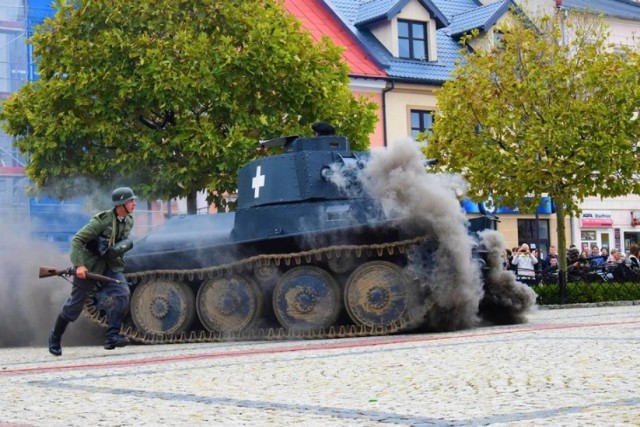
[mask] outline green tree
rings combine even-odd
[[[309,34],[301,30],[300,24],[275,0],[58,0],[55,15],[43,23],[30,40],[38,61],[39,81],[27,84],[3,103],[4,130],[15,138],[15,144],[28,159],[27,173],[38,188],[55,187],[58,195],[63,196],[65,178],[83,176],[105,185],[130,184],[145,198],[187,197],[190,212],[194,212],[196,191],[209,190],[209,199],[221,207],[225,204],[222,194],[236,190],[236,173],[241,165],[262,154],[257,148],[257,140],[276,136],[310,133],[310,122],[328,120],[359,149],[366,148],[375,123],[374,104],[365,99],[356,99],[350,91],[347,66],[341,62],[341,51],[326,38],[315,44]]]
[[[439,168],[459,172],[469,181],[469,197],[480,202],[490,195],[501,205],[518,207],[524,212],[533,212],[542,196],[551,196],[556,204],[557,230],[561,270],[566,272],[565,216],[579,214],[579,206],[586,196],[611,197],[639,193],[640,127],[637,112],[640,106],[640,65],[637,51],[607,43],[607,30],[601,19],[570,16],[566,23],[556,18],[545,17],[535,28],[520,17],[502,29],[502,41],[492,48],[467,53],[457,66],[452,80],[445,84],[438,96],[438,111],[432,135],[426,148],[427,155],[440,158]],[[474,42],[474,36],[463,40],[467,45]]]

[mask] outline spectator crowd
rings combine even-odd
[[[640,246],[632,244],[627,253],[623,253],[619,248],[612,248],[610,252],[606,247],[600,248],[596,245],[592,245],[590,249],[585,248],[581,251],[573,244],[567,251],[567,273],[569,281],[589,280],[600,281],[619,281],[640,282]],[[520,281],[529,285],[541,283],[557,283],[558,279],[559,258],[557,247],[551,245],[547,253],[540,253],[534,244],[524,243],[518,247],[514,247],[510,250],[506,249],[504,255],[504,269],[512,270]]]

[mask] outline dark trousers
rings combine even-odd
[[[123,316],[126,312],[129,303],[130,291],[128,285],[124,283],[100,282],[101,290],[113,301],[107,314],[108,322],[107,336],[115,335],[119,332]],[[97,281],[82,279],[74,276],[72,292],[70,296],[64,304],[60,313],[60,317],[69,322],[74,322],[80,315],[87,299],[95,289]],[[122,273],[115,273],[107,268],[104,275],[123,282],[126,280]]]

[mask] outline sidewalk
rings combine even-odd
[[[516,425],[529,426],[640,425],[640,305],[542,310],[529,314],[529,324],[480,328],[452,333],[406,335],[342,340],[137,346],[109,351],[96,347],[65,347],[63,357],[55,358],[44,348],[0,349],[0,426],[102,426],[213,425],[236,426],[383,426]]]

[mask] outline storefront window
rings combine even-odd
[[[546,254],[550,245],[549,230],[549,221],[545,219],[541,219],[537,220],[533,219],[518,219],[518,240],[519,244],[527,243],[528,245],[535,244],[539,239],[540,249]]]
[[[581,233],[581,247],[583,250],[585,249],[589,250],[593,245],[598,245],[597,238],[597,232],[594,230],[582,230]]]
[[[640,244],[640,232],[624,232],[624,251],[628,251],[630,246],[633,244]]]

